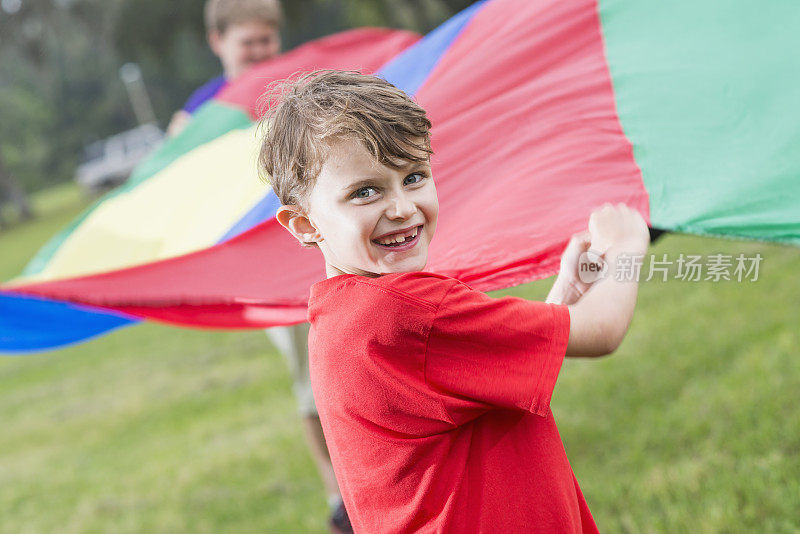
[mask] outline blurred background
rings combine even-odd
[[[0,533],[279,532],[327,532],[327,507],[322,485],[305,445],[285,362],[260,331],[232,332],[196,331],[148,323],[55,352],[0,359]],[[756,242],[668,234],[650,250],[655,255],[761,254],[764,259],[757,282],[685,282],[673,279],[643,283],[632,329],[617,354],[597,361],[566,361],[555,392],[553,409],[571,463],[599,527],[603,532],[800,532],[800,370],[798,320],[800,316],[800,256],[794,248]],[[195,88],[221,71],[205,40],[201,0],[0,0],[0,281],[16,277],[41,245],[89,206],[94,193],[75,184],[78,168],[106,150],[108,140],[149,123],[160,131]],[[283,33],[285,51],[316,37],[357,26],[380,25],[426,32],[472,2],[461,0],[287,0]],[[494,294],[544,299],[551,281],[544,280]],[[130,98],[144,85],[148,103],[137,114]]]
[[[79,165],[97,158],[105,148],[101,142],[150,121],[164,131],[171,116],[197,87],[221,72],[219,62],[206,43],[202,0],[1,0],[0,5],[0,221],[11,222],[20,215],[24,218],[33,214],[27,195],[53,185],[73,180]],[[282,33],[285,51],[308,40],[358,26],[387,26],[425,33],[471,3],[467,0],[292,0],[284,3],[285,23]],[[142,101],[138,117],[133,102]],[[143,84],[146,91],[144,100],[140,90]]]

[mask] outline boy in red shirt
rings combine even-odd
[[[618,254],[644,254],[649,240],[645,222],[638,213],[624,206],[605,206],[591,215],[588,231],[573,238],[562,258],[562,269],[545,304],[512,297],[494,299],[454,279],[423,271],[438,217],[438,202],[430,165],[429,122],[423,110],[400,90],[376,77],[327,70],[307,76],[290,86],[271,115],[259,160],[282,204],[276,218],[302,245],[319,247],[325,260],[327,279],[313,285],[309,302],[311,383],[336,474],[355,532],[394,532],[597,532],[595,525],[567,459],[548,404],[564,356],[599,356],[615,351],[627,330],[635,304],[637,284],[608,277],[590,286],[577,279],[578,256],[590,247],[603,255],[612,273]]]

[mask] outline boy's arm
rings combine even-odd
[[[173,137],[179,134],[187,125],[191,117],[189,113],[181,109],[174,113],[166,130],[167,136]]]
[[[593,251],[605,251],[603,257],[608,266],[605,276],[592,284],[581,283],[573,273],[579,268],[574,259],[568,259],[572,264],[572,270],[567,272],[567,281],[574,278],[578,284],[561,284],[572,288],[572,292],[562,289],[558,290],[569,299],[562,303],[569,305],[570,319],[570,331],[566,355],[572,357],[593,357],[609,354],[619,347],[631,322],[638,291],[638,281],[620,281],[614,275],[618,258],[622,254],[637,256],[646,253],[649,240],[646,224],[639,213],[623,205],[607,205],[592,213],[589,224],[590,246]],[[583,240],[576,248],[585,247],[587,242]],[[570,249],[568,245],[565,258]]]
[[[636,302],[638,289],[638,281],[619,281],[612,275],[596,282],[593,286],[578,302],[569,306],[570,318],[570,330],[566,355],[570,357],[593,357],[606,355],[615,351],[621,343],[629,327]],[[604,257],[609,266],[608,273],[614,273],[618,254],[630,252],[612,248]]]

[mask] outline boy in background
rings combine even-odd
[[[209,0],[205,6],[204,15],[208,42],[212,51],[220,60],[224,73],[210,80],[191,95],[181,110],[174,114],[167,129],[168,135],[174,136],[181,132],[193,113],[204,103],[215,96],[228,82],[241,74],[253,65],[276,57],[281,51],[280,27],[282,20],[282,10],[278,0]]]
[[[430,124],[424,110],[399,89],[376,77],[346,72],[326,71],[305,76],[289,87],[269,120],[258,162],[282,203],[276,218],[302,245],[321,249],[328,278],[312,285],[309,303],[311,380],[325,435],[344,501],[356,532],[593,532],[597,529],[570,466],[550,409],[550,399],[564,356],[601,356],[615,351],[627,331],[635,304],[638,284],[606,278],[587,286],[577,275],[579,256],[590,248],[603,256],[612,273],[619,254],[644,254],[648,241],[647,227],[639,213],[623,205],[603,207],[591,214],[587,232],[574,236],[562,258],[561,271],[545,304],[512,297],[493,299],[455,279],[423,271],[437,223],[439,206],[430,165]]]
[[[279,0],[210,0],[205,5],[204,14],[208,42],[211,49],[219,58],[223,68],[223,75],[214,78],[196,90],[187,101],[183,108],[174,114],[167,129],[168,135],[173,136],[182,131],[195,111],[203,104],[212,98],[230,81],[254,65],[274,58],[281,53],[281,39],[280,28],[283,17]],[[293,379],[293,388],[308,445],[324,485],[329,506],[331,510],[330,525],[333,532],[351,533],[349,521],[340,494],[326,446],[311,390],[308,366],[307,336],[309,324],[305,324],[267,329],[266,333],[286,359]]]

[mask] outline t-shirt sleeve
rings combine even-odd
[[[458,425],[494,407],[524,410],[544,416],[548,413],[550,400],[566,350],[569,334],[569,313],[567,307],[530,301],[514,297],[492,298],[461,283],[456,283],[442,300],[432,324],[425,357],[425,380],[440,396],[445,408]]]

